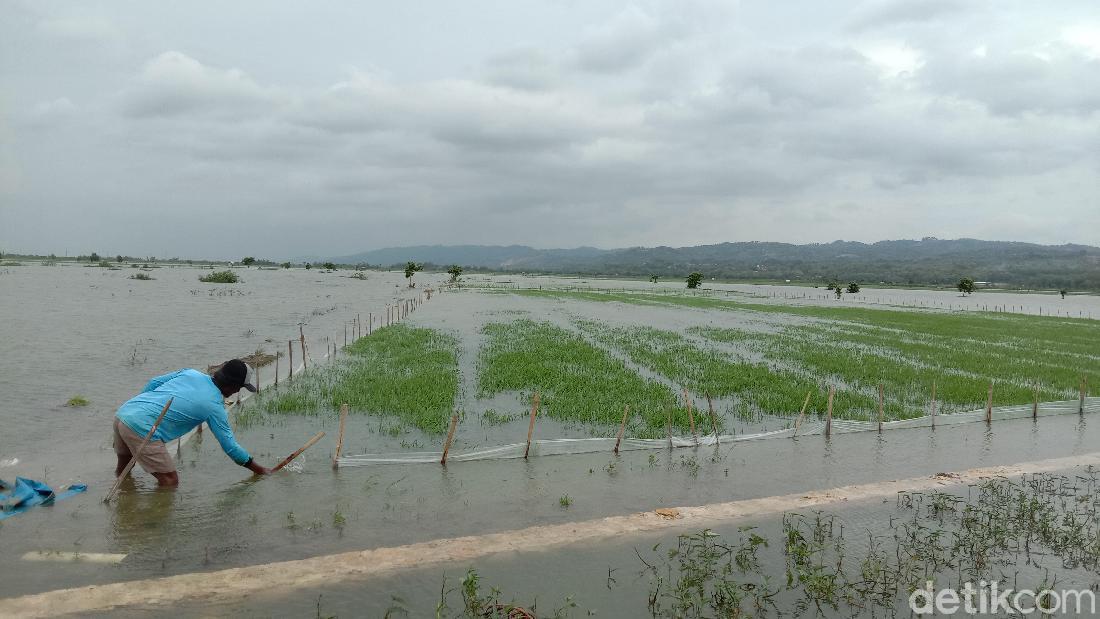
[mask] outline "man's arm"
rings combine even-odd
[[[223,450],[234,462],[249,469],[255,474],[262,475],[268,473],[268,469],[256,463],[242,446],[236,440],[228,421],[228,415],[223,405],[214,405],[214,410],[207,419],[207,423]]]
[[[142,393],[153,391],[155,390],[165,383],[179,375],[182,370],[155,377],[149,380],[142,390]]]

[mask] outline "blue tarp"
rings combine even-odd
[[[50,487],[41,482],[17,476],[14,486],[0,479],[0,520],[19,514],[34,506],[51,504],[51,503],[86,491],[87,486],[83,484],[74,484],[60,494],[56,494]]]

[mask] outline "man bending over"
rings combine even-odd
[[[236,463],[247,468],[257,475],[267,474],[269,470],[255,462],[234,437],[225,407],[225,399],[238,392],[242,388],[255,392],[256,388],[247,382],[248,366],[238,359],[231,359],[211,376],[193,369],[184,369],[151,379],[141,393],[124,403],[117,411],[113,424],[113,444],[117,456],[116,477],[120,475],[157,419],[165,404],[172,398],[172,403],[165,416],[138,459],[138,464],[157,479],[159,486],[177,486],[179,480],[174,461],[167,451],[166,443],[181,437],[205,421],[225,453]]]

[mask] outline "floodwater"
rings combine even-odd
[[[0,268],[0,340],[5,343],[0,369],[0,477],[28,476],[55,484],[88,483],[89,493],[5,520],[0,526],[0,598],[70,586],[207,570],[650,510],[660,506],[695,505],[1090,452],[1100,443],[1100,423],[1073,415],[939,428],[741,443],[721,448],[563,456],[517,460],[452,463],[447,467],[419,464],[331,469],[336,416],[270,416],[258,423],[238,427],[238,439],[261,462],[273,464],[321,429],[330,434],[303,457],[301,469],[255,480],[226,458],[209,435],[183,445],[180,455],[181,488],[158,492],[143,472],[108,506],[100,501],[112,481],[114,457],[110,447],[110,421],[116,407],[154,375],[184,367],[201,367],[258,350],[284,350],[302,322],[313,357],[318,362],[328,337],[342,343],[344,324],[410,295],[401,273],[370,273],[364,282],[345,273],[242,270],[243,284],[200,284],[198,268],[153,269],[154,281],[126,280],[131,272],[69,266]],[[499,295],[448,292],[435,296],[410,318],[414,324],[462,330],[504,308]],[[391,437],[382,418],[356,415],[349,419],[346,454],[438,449],[439,438],[410,432]],[[523,439],[525,420],[487,431],[468,418],[455,450]],[[19,559],[31,550],[126,554],[116,566],[79,562],[30,562]],[[536,436],[551,438],[583,430],[540,421]],[[91,401],[87,407],[64,406],[76,394]],[[444,277],[421,273],[420,290]],[[611,312],[604,310],[576,304],[568,312]],[[703,311],[677,310],[684,317]]]

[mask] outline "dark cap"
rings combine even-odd
[[[244,362],[238,359],[233,359],[226,362],[215,372],[214,376],[219,379],[219,382],[231,389],[238,390],[242,388],[246,389],[251,392],[257,392],[256,387],[248,382],[249,367]]]

